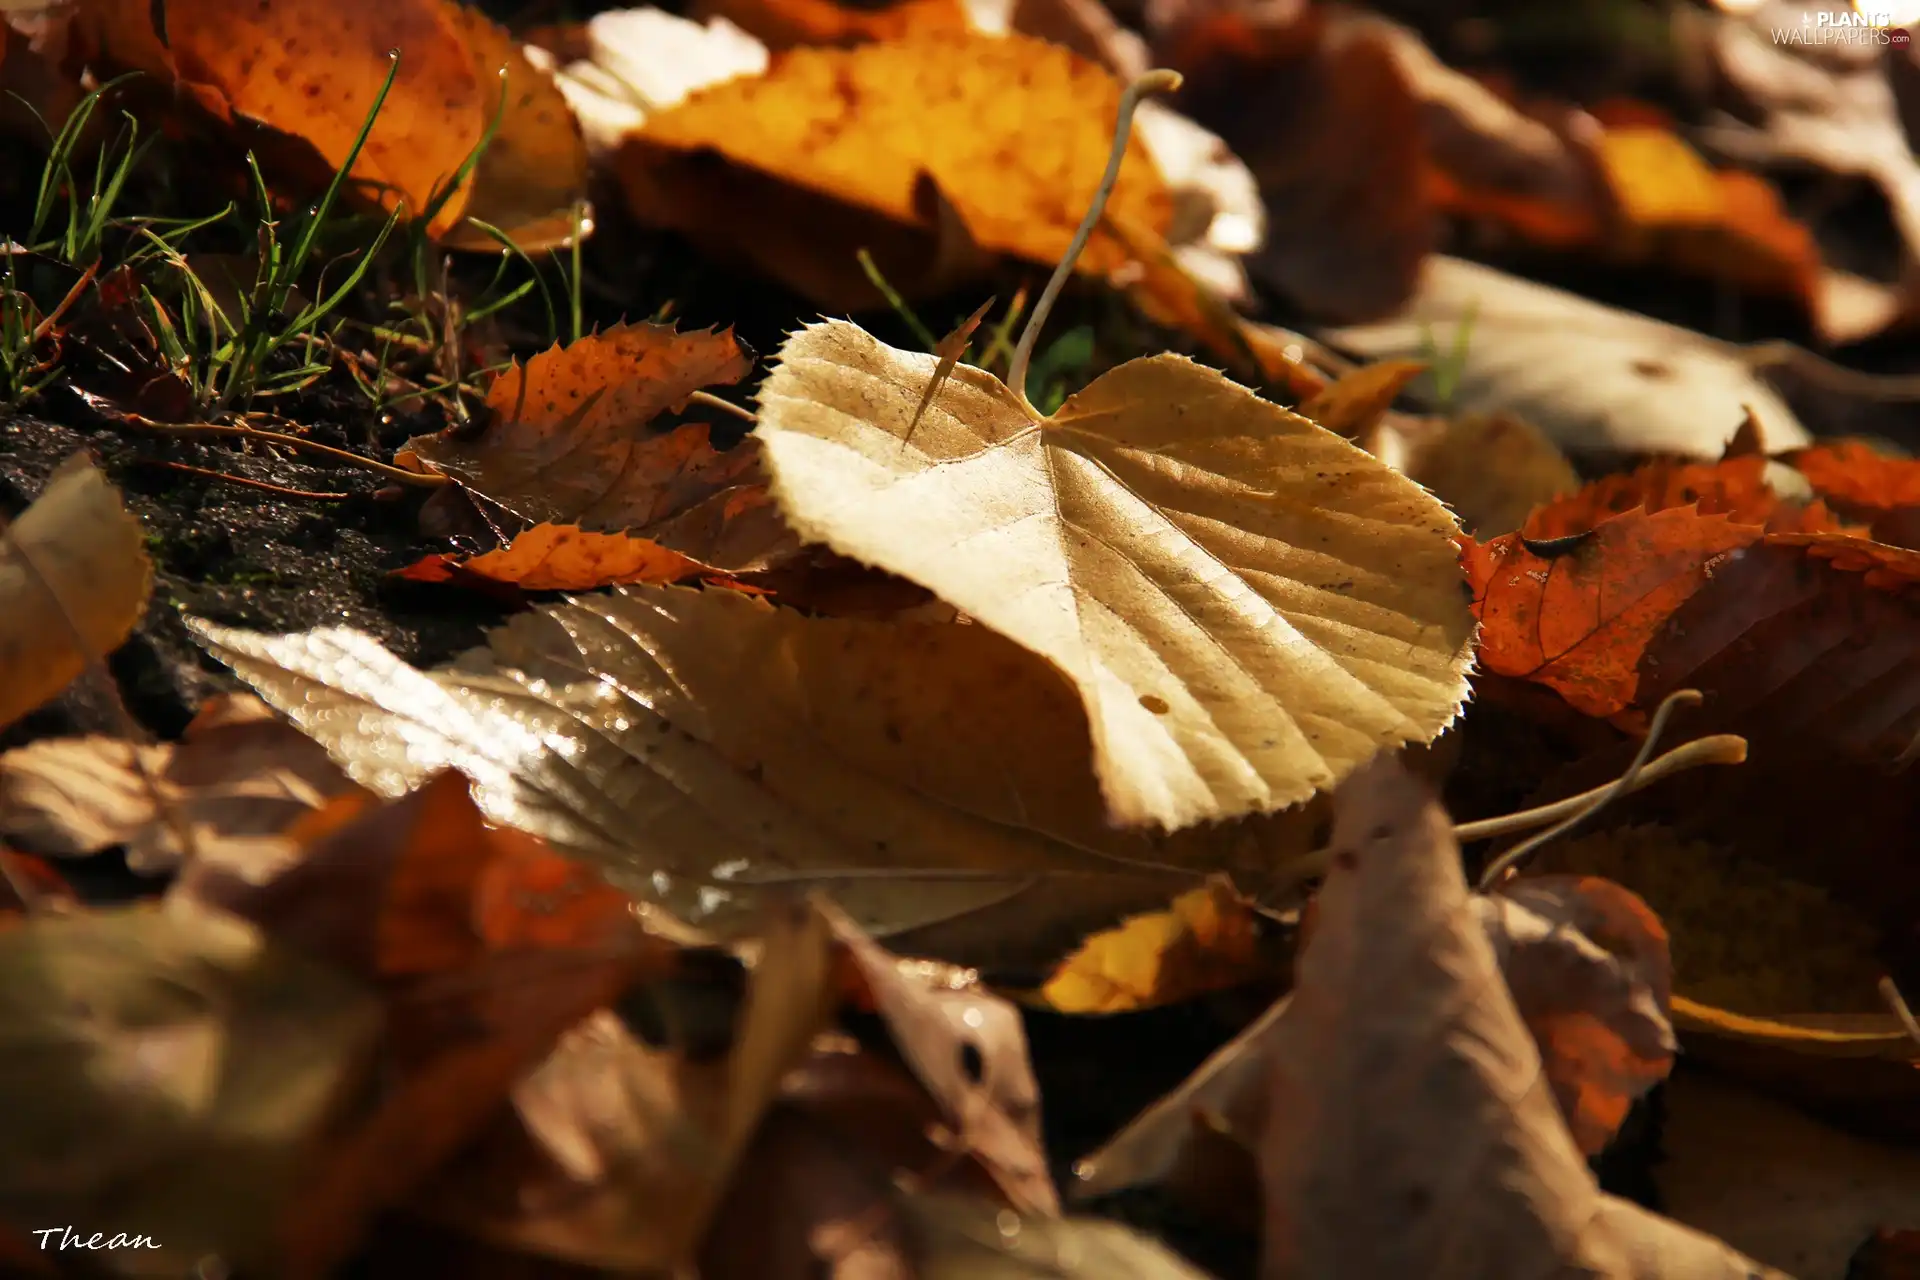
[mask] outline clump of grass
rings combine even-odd
[[[1432,325],[1423,324],[1421,332],[1421,357],[1430,368],[1436,406],[1443,414],[1451,410],[1466,364],[1477,307],[1471,301],[1463,311],[1454,332],[1452,346],[1444,356],[1439,351]]]

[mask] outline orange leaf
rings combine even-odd
[[[242,115],[304,140],[333,168],[344,163],[390,69],[389,50],[404,50],[392,88],[354,167],[353,177],[381,186],[380,202],[390,208],[404,202],[415,216],[424,211],[435,187],[449,182],[481,137],[487,121],[483,109],[495,87],[481,83],[455,8],[441,0],[399,0],[343,7],[320,0],[282,0],[269,4],[236,5],[223,0],[174,0],[165,6],[165,36],[172,66],[156,65],[146,7],[123,0],[92,0],[89,6],[110,58],[165,76],[170,70],[215,115]],[[437,229],[450,225],[459,212],[457,197],[437,221]]]
[[[1514,535],[1467,547],[1463,555],[1483,626],[1481,657],[1485,670],[1546,685],[1586,714],[1645,713],[1676,688],[1695,687],[1709,695],[1703,717],[1780,749],[1898,764],[1913,753],[1920,726],[1920,553],[1840,533],[1773,533],[1683,506],[1652,514],[1635,510],[1602,522],[1591,533],[1544,544]]]
[[[1850,514],[1877,516],[1920,505],[1920,461],[1889,456],[1860,441],[1843,440],[1835,443],[1810,447],[1788,455],[1785,459],[1805,476],[1816,492],[1839,505]]]
[[[1041,994],[1048,1005],[1065,1013],[1114,1013],[1173,1003],[1243,984],[1263,974],[1258,918],[1252,907],[1224,878],[1217,878],[1175,899],[1167,910],[1131,917],[1115,928],[1090,937],[1073,955],[1060,964],[1042,987]]]
[[[1640,664],[1646,647],[1732,553],[1751,546],[1763,535],[1763,528],[1703,514],[1690,507],[1651,513],[1636,509],[1600,523],[1587,533],[1546,545],[1513,533],[1482,544],[1465,539],[1463,560],[1482,627],[1479,661],[1484,671],[1544,683],[1588,715],[1608,716],[1635,705],[1640,687]]]
[[[817,296],[832,284],[816,265],[791,256],[805,246],[780,238],[780,224],[790,217],[780,186],[793,191],[813,219],[825,216],[822,200],[838,208],[923,232],[938,231],[943,201],[959,226],[949,229],[983,249],[1049,265],[1061,258],[1103,174],[1122,87],[1106,70],[1056,46],[1021,36],[997,37],[964,30],[915,31],[895,39],[849,49],[806,47],[775,53],[765,74],[723,81],[648,119],[619,156],[618,167],[630,200],[644,216],[751,258],[783,281]],[[1109,203],[1111,216],[1160,235],[1171,221],[1171,200],[1159,175],[1136,138]],[[755,235],[736,217],[720,227],[695,188],[744,175],[759,177]],[[1101,276],[1123,265],[1130,257],[1114,235],[1096,233],[1079,261],[1081,271]],[[700,152],[723,157],[732,176],[698,160]]]
[[[707,572],[705,565],[647,539],[623,533],[594,533],[571,526],[541,523],[523,531],[506,547],[468,558],[433,555],[397,572],[397,576],[420,582],[469,582],[475,578],[532,591],[588,591],[619,584],[676,582]]]
[[[1765,525],[1769,531],[1821,532],[1840,529],[1840,523],[1820,501],[1809,504],[1783,500],[1766,482],[1767,459],[1756,454],[1710,463],[1655,461],[1627,474],[1609,476],[1534,510],[1521,529],[1527,538],[1537,540],[1558,538],[1590,530],[1605,520],[1638,507],[1652,512],[1696,504],[1703,515],[1725,514],[1738,523]]]
[[[1651,255],[1699,275],[1718,278],[1753,291],[1794,298],[1813,308],[1823,264],[1811,231],[1788,216],[1777,193],[1764,179],[1738,171],[1716,171],[1679,137],[1660,127],[1610,129],[1599,141],[1598,156],[1617,203],[1617,251],[1629,259]]]
[[[490,387],[487,404],[494,420],[476,440],[446,434],[413,438],[402,451],[449,475],[525,520],[578,524],[584,528],[627,530],[660,522],[747,478],[757,459],[751,444],[722,455],[711,447],[706,426],[688,423],[665,435],[645,435],[644,425],[660,414],[684,406],[692,392],[712,384],[737,381],[751,369],[752,355],[727,331],[676,332],[671,325],[621,325],[562,348],[557,346],[506,372]]]

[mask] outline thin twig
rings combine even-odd
[[[36,343],[44,339],[79,297],[85,288],[94,279],[101,261],[97,259],[86,268],[57,306],[36,327],[29,341]]]
[[[352,499],[356,494],[301,490],[214,470],[166,460],[142,459],[145,463],[228,483],[262,490],[287,498],[321,501],[342,501]]]
[[[1672,712],[1678,705],[1698,703],[1704,697],[1698,690],[1682,689],[1669,694],[1657,708],[1642,745],[1625,773],[1601,792],[1600,796],[1553,827],[1530,838],[1495,859],[1483,872],[1479,884],[1481,891],[1489,890],[1540,848],[1564,834],[1615,799],[1631,790],[1634,781],[1646,766]]]
[[[1784,367],[1817,386],[1845,395],[1878,402],[1920,402],[1920,376],[1871,374],[1841,366],[1793,343],[1776,340],[1740,349],[1740,360],[1750,368]]]
[[[141,430],[178,437],[211,436],[250,439],[317,454],[372,471],[396,482],[421,487],[439,488],[452,483],[450,477],[411,471],[319,442],[275,431],[265,430],[242,424],[165,424],[129,416],[127,421]]]
[[[1108,165],[1091,203],[1065,253],[1036,304],[1021,335],[1009,369],[1008,385],[1019,403],[1036,421],[1042,417],[1027,398],[1025,387],[1033,351],[1050,311],[1073,271],[1076,262],[1103,215],[1109,197],[1116,184],[1130,140],[1133,115],[1141,98],[1150,93],[1177,91],[1183,79],[1176,71],[1152,70],[1130,83],[1122,94]]]

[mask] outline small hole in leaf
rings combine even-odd
[[[1157,715],[1167,714],[1170,710],[1170,703],[1154,694],[1143,694],[1139,699],[1140,704],[1151,713]]]
[[[967,1076],[976,1086],[984,1080],[984,1060],[980,1051],[976,1045],[970,1041],[962,1045],[960,1051],[960,1065]]]

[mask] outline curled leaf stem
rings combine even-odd
[[[1745,761],[1747,750],[1747,740],[1735,734],[1717,734],[1691,741],[1664,753],[1638,772],[1627,791],[1638,791],[1671,774],[1707,764],[1737,764]],[[1598,800],[1616,784],[1609,783],[1552,803],[1504,815],[1454,825],[1455,838],[1464,843],[1537,828],[1558,821]]]
[[[184,438],[203,437],[229,437],[256,441],[314,454],[376,473],[394,482],[415,487],[437,488],[452,484],[451,478],[442,475],[415,472],[312,440],[245,424],[176,424],[160,423],[126,415],[116,424],[147,432]]]
[[[689,394],[689,402],[698,404],[725,412],[751,423],[757,424],[757,415],[749,409],[731,402],[711,393],[701,390],[697,390]]]
[[[1065,253],[1032,311],[1014,352],[1009,370],[1008,385],[1022,407],[1037,420],[1042,417],[1027,398],[1025,386],[1033,352],[1046,319],[1099,221],[1118,178],[1131,135],[1132,119],[1141,98],[1150,93],[1176,91],[1183,82],[1178,72],[1158,68],[1132,81],[1122,94],[1108,164],[1091,203]]]
[[[1564,834],[1620,796],[1628,794],[1645,768],[1675,708],[1700,702],[1704,696],[1696,689],[1681,689],[1669,694],[1658,706],[1639,750],[1626,771],[1596,797],[1548,830],[1539,833],[1494,859],[1483,872],[1478,887],[1483,893],[1498,884],[1540,848]]]

